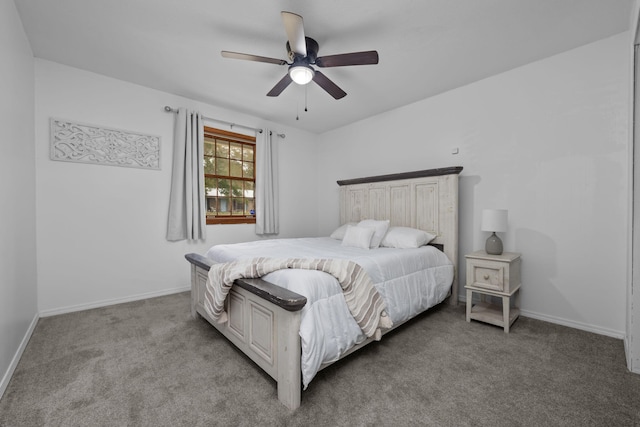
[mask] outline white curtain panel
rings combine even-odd
[[[264,129],[263,133],[259,135],[256,153],[256,192],[255,196],[256,200],[256,234],[260,235],[275,234],[279,234],[279,222],[278,155],[277,143],[274,143],[272,133],[269,129]]]
[[[203,122],[200,113],[179,108],[175,118],[173,164],[167,234],[166,238],[170,241],[186,240],[193,241],[206,238],[206,220],[204,186],[204,167],[203,163],[204,133]]]

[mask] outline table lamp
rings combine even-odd
[[[508,211],[503,209],[484,209],[482,215],[481,231],[488,231],[492,233],[489,237],[486,242],[485,250],[487,254],[496,255],[501,255],[503,251],[503,245],[501,239],[496,234],[496,232],[507,232],[507,221]]]

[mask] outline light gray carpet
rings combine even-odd
[[[302,396],[302,406],[295,412],[288,411],[277,401],[275,382],[240,353],[203,319],[193,320],[189,314],[189,293],[180,294],[41,319],[0,404],[0,426],[169,426],[258,425],[401,426],[418,425],[449,426],[640,426],[640,376],[627,372],[622,341],[527,318],[519,318],[508,335],[498,328],[477,322],[465,323],[464,309],[445,306],[436,308],[342,361],[320,372]]]

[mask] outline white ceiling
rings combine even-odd
[[[632,0],[357,0],[342,1],[260,0],[15,0],[35,56],[60,63],[264,118],[268,120],[319,133],[462,86],[495,74],[625,31],[629,28]],[[335,100],[313,83],[307,86],[308,112],[304,112],[305,88],[292,83],[279,97],[272,98],[265,95],[286,73],[286,66],[221,58],[220,51],[227,50],[286,59],[286,36],[280,16],[281,9],[303,15],[306,35],[317,40],[320,46],[319,56],[376,49],[381,57],[378,65],[326,68],[321,71],[349,94],[344,99]]]

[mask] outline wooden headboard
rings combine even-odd
[[[458,301],[457,269],[458,265],[458,176],[463,167],[442,168],[338,181],[340,188],[340,223],[357,222],[364,219],[389,220],[391,226],[403,226],[421,229],[437,236],[433,243],[442,245],[443,251],[454,264],[455,271],[452,292],[449,302],[455,305]]]

